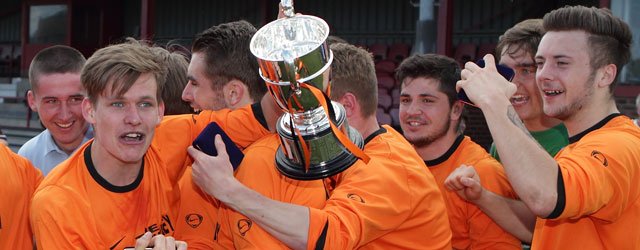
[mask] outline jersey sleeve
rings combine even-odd
[[[625,133],[601,133],[594,136],[585,137],[574,146],[559,153],[556,158],[559,168],[558,191],[558,201],[555,211],[547,218],[579,218],[585,216],[590,216],[605,221],[615,221],[629,204],[630,193],[637,189],[635,185],[638,181],[637,167],[640,163],[640,156],[636,153],[640,147],[639,140]]]
[[[83,241],[87,236],[81,236],[82,232],[90,232],[90,229],[86,228],[90,223],[74,223],[72,218],[59,217],[60,215],[69,214],[68,210],[75,209],[73,205],[65,207],[61,205],[67,202],[64,196],[54,187],[47,187],[38,191],[34,196],[32,200],[30,215],[31,224],[33,229],[37,247],[39,249],[83,249],[90,245]],[[75,218],[77,221],[82,222],[81,218]],[[62,212],[62,210],[67,210],[66,212]],[[62,221],[66,223],[59,223]]]
[[[373,158],[366,166],[361,162],[355,163],[363,165],[354,165],[341,174],[339,183],[333,191],[324,208],[309,208],[310,214],[308,241],[307,249],[353,249],[361,247],[395,230],[409,218],[418,206],[434,202],[428,199],[438,198],[437,202],[442,202],[442,197],[434,182],[432,188],[412,184],[425,183],[411,178],[397,165],[398,169],[378,166],[386,165],[379,162],[380,158]],[[444,213],[436,214],[432,213],[410,218],[415,226],[424,223],[433,225],[433,232],[440,232],[446,229],[449,233],[441,235],[444,237],[429,237],[429,246],[424,246],[424,249],[444,249],[444,247],[450,247],[450,231],[448,223],[440,224],[430,223],[434,221],[440,221]],[[413,193],[412,189],[431,189],[434,196],[420,196]],[[428,232],[420,232],[421,235],[408,235],[404,237],[427,237]]]
[[[161,123],[156,129],[152,144],[161,152],[161,156],[168,170],[171,177],[177,182],[178,177],[184,172],[184,168],[191,163],[187,150],[193,141],[208,124],[212,122],[217,122],[220,126],[238,146],[242,149],[266,135],[270,133],[268,129],[264,127],[259,118],[261,112],[259,106],[255,107],[250,104],[242,108],[234,110],[225,109],[216,111],[204,111],[197,115],[182,115],[166,116]]]

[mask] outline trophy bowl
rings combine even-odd
[[[282,110],[289,111],[290,107],[297,112],[303,112],[317,108],[320,104],[310,91],[304,88],[300,88],[299,83],[309,84],[326,93],[329,83],[329,69],[333,58],[326,41],[329,34],[329,27],[325,21],[317,17],[306,15],[298,15],[291,17],[276,20],[259,29],[252,38],[250,44],[250,50],[258,59],[260,69],[259,73]]]

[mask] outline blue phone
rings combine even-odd
[[[506,80],[511,81],[515,75],[515,71],[512,69],[504,65],[500,64],[496,64],[496,68],[500,75],[502,75]],[[465,89],[460,89],[460,90],[457,94],[458,100],[459,100],[469,105],[475,106],[475,104],[469,99],[464,90]],[[485,61],[481,59],[475,63],[480,67],[483,68],[485,67]]]
[[[223,141],[231,163],[235,171],[240,164],[244,156],[242,152],[229,137],[224,131],[216,122],[211,122],[213,123],[208,124],[205,128],[197,137],[193,142],[193,147],[211,156],[217,156],[218,154],[214,142],[216,134],[220,134]]]

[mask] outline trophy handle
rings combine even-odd
[[[283,49],[282,52],[282,59],[283,57],[285,71],[284,74],[286,74],[289,79],[289,82],[292,89],[296,95],[300,95],[301,93],[300,85],[298,81],[296,76],[297,74],[297,70],[295,64],[295,57],[290,49]]]

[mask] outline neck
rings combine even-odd
[[[106,180],[111,184],[115,186],[125,186],[134,182],[137,177],[141,167],[142,159],[135,162],[124,162],[118,159],[105,149],[98,141],[94,140],[91,151],[91,158],[96,170],[100,176]]]
[[[234,110],[245,106],[250,104],[254,103],[254,100],[248,95],[244,95],[239,101],[229,106],[230,109]]]
[[[563,121],[567,129],[569,136],[573,136],[586,130],[594,125],[609,115],[615,113],[619,113],[619,112],[614,101],[610,99],[606,104],[602,104],[599,107],[597,104],[593,104],[580,110]]]
[[[365,139],[375,132],[380,129],[377,119],[375,115],[365,118],[359,117],[355,119],[354,118],[356,117],[350,117],[349,120],[349,125],[356,129],[361,135],[363,139]]]
[[[458,135],[455,131],[450,131],[444,136],[439,138],[427,145],[420,147],[415,147],[416,152],[419,154],[422,159],[426,161],[433,160],[445,154],[451,147],[455,141]]]
[[[532,119],[523,120],[523,122],[528,131],[536,132],[540,131],[544,131],[552,128],[563,122],[561,120],[547,116],[543,114],[543,115],[537,117]]]
[[[85,135],[88,129],[88,127],[84,127],[86,128],[83,131],[82,136],[72,142],[68,143],[60,143],[54,139],[54,143],[62,150],[68,155],[70,155],[81,145],[84,140]]]

